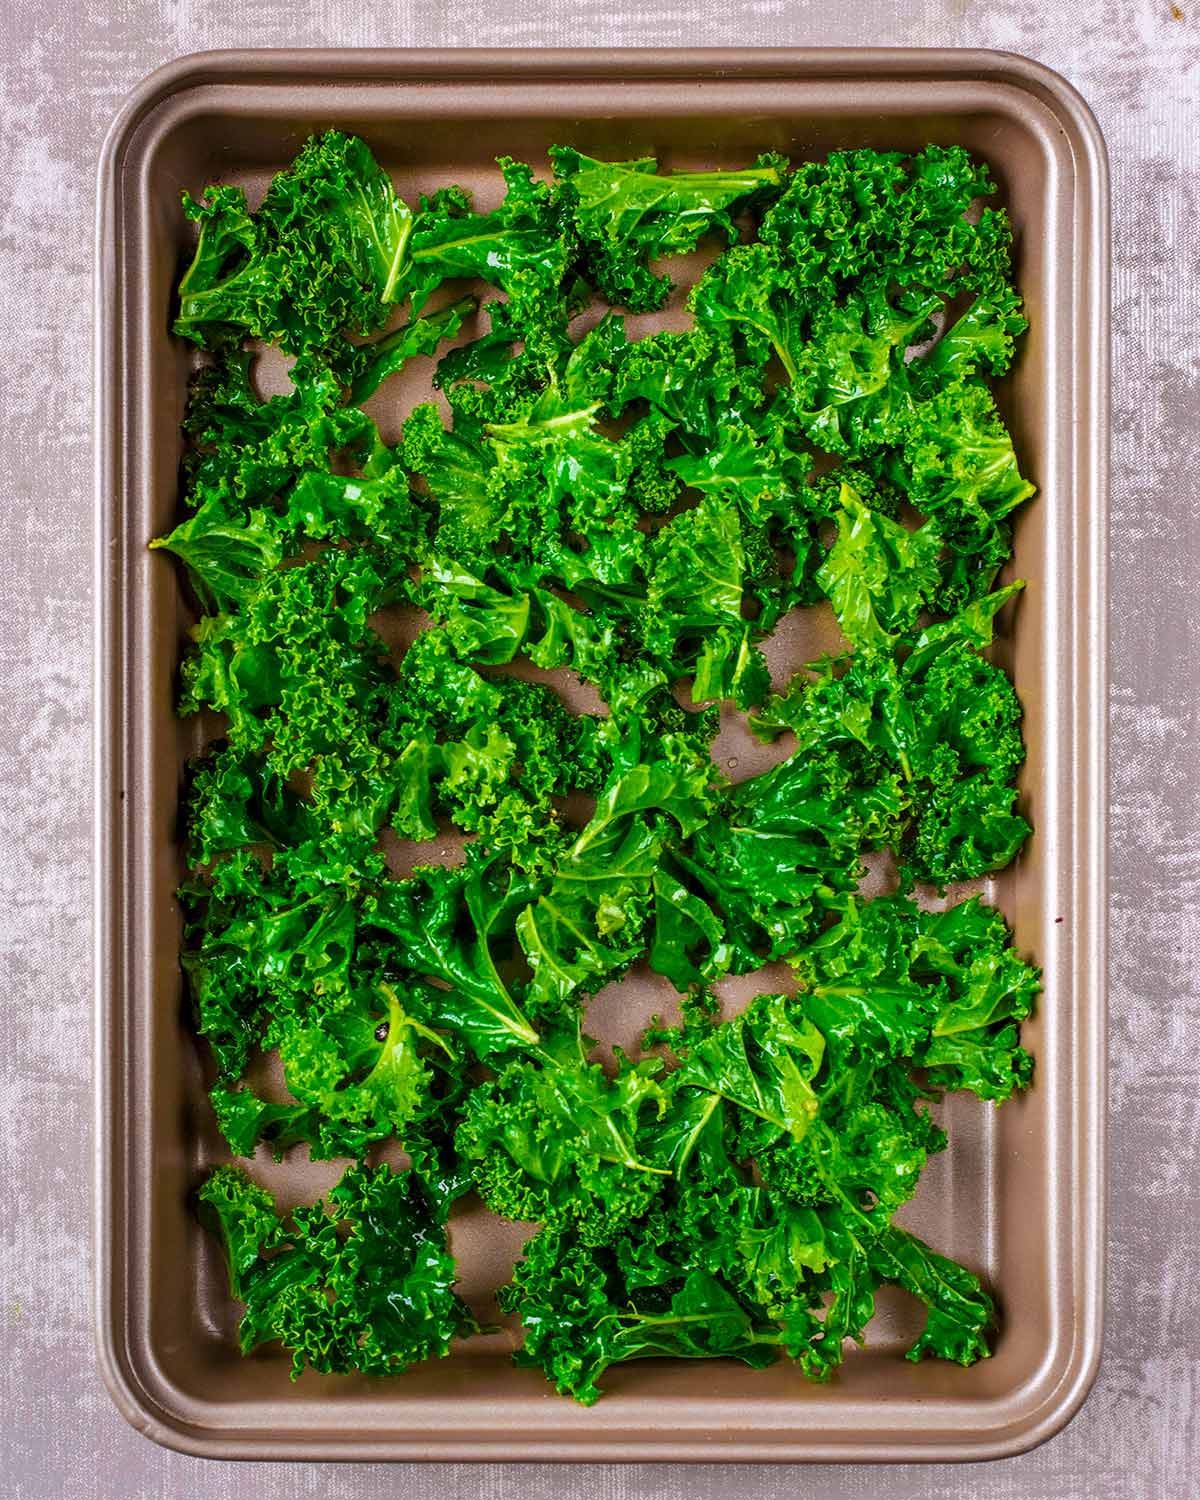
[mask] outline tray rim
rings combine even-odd
[[[1110,433],[1110,217],[1107,151],[1096,118],[1072,84],[1039,62],[1010,52],[986,49],[714,48],[546,49],[392,48],[235,49],[199,52],[169,61],[134,86],[107,133],[98,162],[95,234],[94,451],[95,455],[93,727],[94,829],[94,1284],[97,1356],[105,1383],[118,1409],[135,1428],[166,1447],[196,1456],[253,1459],[385,1459],[449,1461],[928,1461],[996,1458],[1021,1453],[1055,1435],[1079,1409],[1093,1384],[1101,1361],[1105,1280],[1107,933],[1107,505]],[[1077,1141],[1071,1218],[1075,1315],[1070,1350],[1058,1378],[1048,1385],[1041,1375],[979,1406],[1007,1404],[1032,1386],[1039,1394],[998,1436],[909,1442],[877,1425],[873,1434],[776,1441],[746,1428],[714,1450],[687,1433],[663,1443],[568,1436],[564,1440],[468,1435],[458,1438],[413,1428],[343,1442],[286,1431],[212,1430],[173,1411],[157,1394],[170,1380],[131,1347],[114,1281],[123,1244],[115,1234],[129,1197],[115,1150],[119,1091],[114,1039],[121,1041],[113,893],[124,831],[112,779],[122,727],[110,678],[122,604],[110,560],[109,524],[120,492],[124,333],[115,314],[123,248],[115,242],[121,159],[139,128],[165,102],[187,90],[210,86],[367,83],[382,87],[425,81],[631,76],[637,78],[808,79],[865,85],[875,80],[980,82],[1030,93],[1048,106],[1071,143],[1089,209],[1089,237],[1071,308],[1075,325],[1089,312],[1093,341],[1079,340],[1075,369],[1080,378],[1074,456],[1092,524],[1086,547],[1087,635],[1096,648],[1079,670],[1083,695],[1075,713],[1082,775],[1095,794],[1078,835],[1091,879],[1077,895],[1076,969],[1089,974],[1085,1033],[1078,1038],[1072,1062],[1095,1081],[1072,1101]]]

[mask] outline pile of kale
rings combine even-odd
[[[976,1277],[892,1223],[943,1137],[927,1106],[944,1089],[1002,1101],[1031,1074],[1017,1031],[1038,989],[999,915],[975,898],[933,913],[911,900],[915,884],[968,881],[1006,865],[1030,831],[1014,807],[1021,710],[1007,676],[980,653],[1012,588],[992,589],[1010,549],[1010,512],[1031,494],[986,381],[1008,369],[1023,322],[1010,274],[1010,229],[985,170],[960,150],[931,147],[915,157],[859,150],[796,166],[770,155],[743,171],[658,174],[653,159],[612,164],[554,147],[552,181],[503,159],[504,202],[481,215],[457,186],[405,205],[362,141],[332,132],[310,141],[253,214],[232,186],[186,203],[200,242],[180,285],[177,331],[210,352],[187,406],[183,523],[159,543],[184,562],[202,611],[183,669],[181,712],[223,715],[222,739],[194,764],[188,804],[185,970],[218,1074],[211,1101],[230,1148],[354,1160],[327,1203],[285,1214],[237,1167],[219,1167],[201,1190],[202,1211],[224,1234],[245,1349],[280,1338],[300,1369],[397,1371],[477,1327],[457,1295],[445,1225],[453,1202],[472,1190],[501,1217],[539,1225],[500,1300],[524,1325],[521,1359],[585,1402],[610,1363],[647,1356],[733,1356],[757,1367],[785,1354],[822,1379],[862,1335],[881,1283],[901,1285],[929,1306],[913,1357],[981,1358],[994,1309]],[[581,1024],[588,998],[641,962],[679,989],[684,1018],[603,1069]],[[788,610],[830,602],[848,646],[773,695],[760,644]],[[727,245],[690,288],[688,327],[632,339],[610,306],[653,313],[671,292],[656,263],[719,239]],[[778,766],[734,785],[709,754],[722,701],[746,711],[760,737],[792,736]],[[361,407],[406,362],[454,341],[394,447]],[[710,986],[784,958],[797,984],[722,1020]],[[569,671],[596,688],[608,712],[573,715],[551,687],[495,670],[514,661]],[[388,843],[437,840],[452,826],[467,838],[463,862],[390,873]],[[260,398],[248,341],[273,343],[294,361],[287,395]],[[431,621],[397,662],[375,628],[393,606],[418,607]],[[901,891],[867,902],[857,893],[867,850],[894,853]],[[275,1051],[290,1097],[262,1098],[244,1083],[248,1064]],[[412,1170],[368,1163],[394,1137]]]

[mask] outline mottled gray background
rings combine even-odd
[[[460,6],[411,0],[111,0],[4,0],[0,7],[0,553],[1,760],[0,941],[0,1255],[0,1496],[293,1500],[300,1496],[602,1500],[769,1500],[786,1496],[1064,1500],[1188,1500],[1200,1493],[1200,1288],[1195,1216],[1200,1187],[1200,919],[1200,800],[1196,783],[1200,410],[1200,0],[976,3],[972,0],[771,0],[767,3],[499,0]],[[125,1426],[100,1384],[92,1358],[89,1278],[90,1016],[89,934],[90,370],[93,173],[101,136],[128,88],[163,60],[201,48],[255,45],[665,45],[782,44],[988,46],[1023,51],[1064,72],[1092,103],[1111,147],[1115,216],[1115,406],[1112,553],[1112,1204],[1108,1338],[1097,1389],[1066,1431],[1029,1456],[970,1468],[244,1466],[208,1463],[163,1452]]]

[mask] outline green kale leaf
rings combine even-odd
[[[200,1190],[201,1212],[221,1235],[226,1250],[232,1295],[245,1305],[239,1336],[244,1354],[275,1339],[291,1351],[293,1380],[308,1366],[323,1373],[358,1371],[374,1375],[396,1373],[420,1360],[447,1354],[451,1340],[475,1331],[475,1320],[454,1292],[455,1268],[443,1236],[447,1208],[413,1172],[397,1174],[383,1167],[349,1169],[324,1202],[280,1216],[271,1197],[234,1166],[216,1169]]]

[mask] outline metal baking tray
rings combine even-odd
[[[1069,85],[1037,63],[997,52],[784,50],[756,51],[344,51],[212,53],[176,61],[139,85],[110,130],[99,170],[97,410],[97,1300],[100,1364],[120,1410],[149,1437],[193,1454],[241,1458],[533,1460],[925,1460],[989,1458],[1022,1451],[1060,1429],[1083,1400],[1098,1367],[1103,1309],[1105,1114],[1105,523],[1108,408],[1108,207],[1105,149],[1092,115]],[[205,1056],[190,1033],[178,958],[178,799],[183,762],[200,740],[173,712],[176,669],[190,617],[174,568],[145,544],[173,523],[189,352],[169,334],[174,281],[189,242],[178,193],[220,179],[259,187],[314,130],[335,126],[364,135],[407,196],[452,178],[495,200],[499,152],[540,162],[552,140],[617,157],[656,153],[671,167],[736,164],[767,148],[801,158],[856,144],[904,150],[957,141],[989,161],[1015,224],[1018,273],[1032,327],[1001,395],[1024,468],[1041,490],[1018,520],[1013,575],[1029,580],[1011,631],[994,649],[1016,677],[1029,752],[1020,797],[1036,833],[1017,863],[985,887],[1014,926],[1018,947],[1045,966],[1045,994],[1024,1035],[1037,1060],[1032,1090],[999,1110],[958,1096],[941,1107],[952,1144],[928,1169],[905,1223],[984,1274],[1002,1308],[995,1356],[971,1369],[899,1358],[917,1325],[903,1294],[882,1301],[867,1344],[828,1386],[811,1385],[787,1362],[757,1373],[730,1362],[640,1362],[610,1371],[601,1403],[587,1410],[553,1394],[539,1373],[511,1366],[512,1329],[464,1342],[449,1355],[391,1380],[307,1375],[292,1385],[283,1353],[239,1356],[219,1248],[198,1225],[189,1201],[208,1164],[224,1155],[204,1095]],[[451,1224],[467,1297],[486,1310],[486,1287],[504,1280],[521,1238],[469,1210]],[[598,999],[589,1029],[619,1037],[664,999],[648,975]],[[301,1161],[261,1170],[286,1203],[317,1196],[338,1172]],[[784,642],[776,667],[799,666],[806,642]]]

